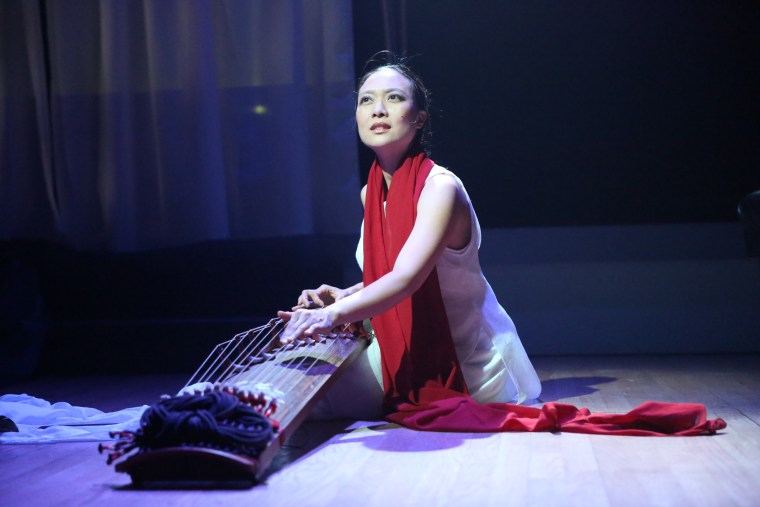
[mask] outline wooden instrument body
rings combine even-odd
[[[129,474],[135,487],[151,489],[184,488],[241,488],[250,487],[262,479],[278,451],[340,375],[368,345],[368,337],[348,334],[325,336],[318,341],[296,342],[284,347],[279,342],[279,333],[285,324],[275,320],[264,326],[238,334],[233,339],[218,345],[180,392],[187,393],[199,393],[209,389],[220,389],[236,395],[243,402],[251,404],[270,417],[277,430],[269,444],[255,457],[192,445],[177,447],[145,450],[116,463],[115,471]]]

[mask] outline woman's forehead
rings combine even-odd
[[[407,93],[411,92],[412,86],[411,81],[401,73],[394,69],[387,67],[383,67],[370,74],[361,87],[359,92],[387,90],[390,89],[398,89],[406,91]]]

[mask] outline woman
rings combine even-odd
[[[538,397],[541,384],[522,346],[511,319],[499,305],[479,266],[478,255],[480,229],[473,207],[461,181],[453,173],[431,162],[422,147],[422,139],[429,128],[428,94],[421,80],[403,62],[393,61],[369,71],[359,82],[355,119],[362,142],[374,151],[376,158],[361,196],[366,211],[357,258],[364,271],[364,281],[345,289],[324,285],[316,289],[303,291],[293,311],[278,313],[287,322],[282,341],[328,332],[338,325],[370,319],[376,338],[365,355],[330,393],[327,410],[334,415],[368,415],[379,410],[381,394],[387,412],[400,403],[417,401],[421,389],[431,385],[468,394],[477,402],[522,402]]]

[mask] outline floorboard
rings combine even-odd
[[[534,361],[545,386],[541,401],[559,401],[586,407],[593,411],[624,412],[646,400],[705,403],[710,417],[724,417],[729,428],[711,437],[622,437],[572,434],[528,433],[480,434],[420,433],[378,422],[361,424],[354,421],[307,422],[297,431],[276,458],[265,481],[251,489],[227,491],[142,491],[131,489],[128,476],[115,473],[91,443],[0,445],[0,505],[27,506],[161,505],[168,506],[203,506],[240,503],[269,506],[468,506],[551,506],[756,506],[760,498],[760,356],[752,355],[704,356],[538,357]],[[26,393],[52,401],[63,401],[108,411],[149,403],[184,384],[184,379],[174,375],[40,379],[4,388],[5,393]]]

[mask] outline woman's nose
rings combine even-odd
[[[387,112],[382,101],[378,101],[374,104],[373,115],[374,116],[386,116]]]

